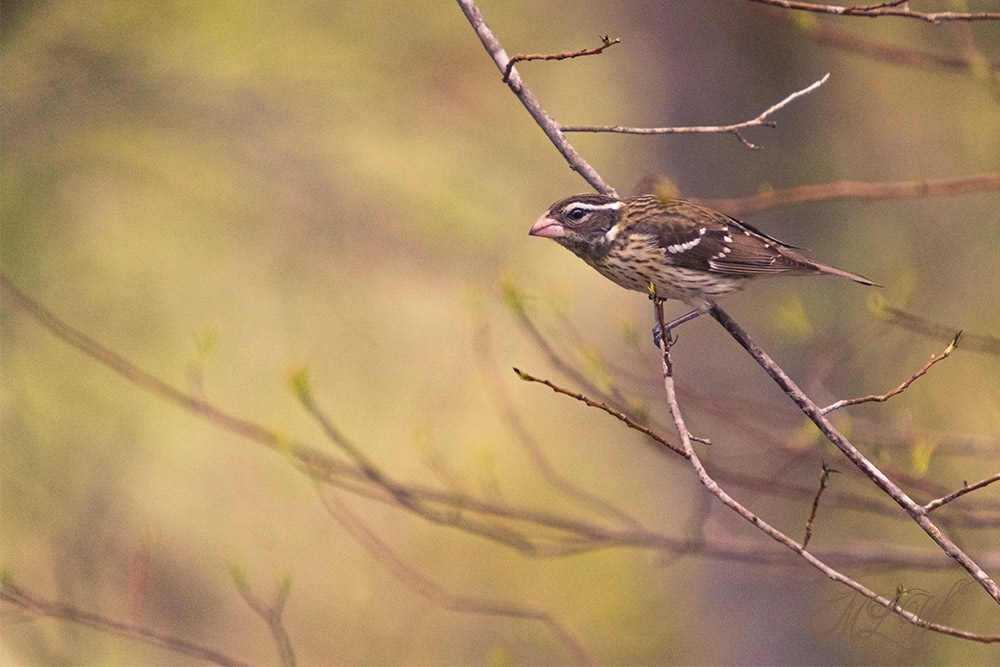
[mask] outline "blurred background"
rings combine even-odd
[[[995,664],[996,649],[894,625],[846,624],[847,592],[748,527],[704,492],[685,463],[602,413],[517,378],[510,367],[615,398],[669,435],[648,299],[613,286],[557,244],[526,236],[532,221],[558,198],[586,190],[506,87],[455,2],[116,2],[4,2],[2,8],[0,259],[5,276],[56,315],[148,372],[228,412],[344,459],[296,400],[287,376],[307,367],[317,402],[386,474],[397,480],[606,525],[615,520],[557,489],[532,456],[540,450],[558,474],[652,532],[698,543],[704,537],[774,556],[769,564],[622,547],[541,559],[339,490],[318,489],[283,456],[151,395],[49,334],[24,312],[3,301],[0,479],[0,563],[7,578],[45,598],[187,639],[257,664],[278,662],[271,636],[235,590],[232,566],[266,599],[286,576],[291,584],[284,620],[300,664],[562,664],[579,659],[539,621],[451,610],[417,593],[338,522],[324,504],[335,494],[402,563],[453,594],[542,610],[574,633],[593,661],[605,664]],[[730,135],[650,136],[570,135],[580,153],[624,195],[653,178],[668,179],[687,197],[722,198],[835,180],[898,181],[947,179],[1000,170],[1000,26],[796,15],[740,0],[608,3],[481,0],[480,9],[510,55],[596,47],[603,34],[623,41],[600,56],[553,63],[522,63],[518,69],[551,114],[564,124],[711,125],[743,121],[830,72],[828,83],[777,114],[778,128],[746,131],[754,152]],[[703,318],[683,327],[674,356],[683,405],[711,473],[741,472],[756,482],[725,485],[733,495],[798,540],[812,497],[769,491],[772,482],[816,489],[823,460],[840,470],[831,489],[873,499],[886,515],[821,504],[811,548],[917,553],[944,568],[841,566],[872,589],[890,596],[900,587],[929,591],[936,621],[996,634],[997,608],[978,587],[941,603],[963,576],[814,430],[714,321]],[[747,220],[821,260],[884,284],[877,298],[956,331],[1000,335],[1000,196],[996,191],[943,198],[835,201],[768,209]],[[846,281],[808,278],[759,283],[723,305],[819,403],[889,390],[943,350],[948,340],[895,326],[876,315],[872,291]],[[838,413],[837,423],[921,503],[1000,468],[1000,364],[996,355],[962,347],[901,396]],[[6,606],[0,660],[7,664],[198,664],[194,659],[62,621],[33,618]],[[1000,573],[999,484],[957,502],[977,520],[960,521],[944,507],[941,521],[964,548]],[[906,66],[837,49],[817,37],[819,30],[978,62],[977,67]],[[573,371],[554,362],[536,332]],[[996,9],[996,2],[967,3],[967,9]]]

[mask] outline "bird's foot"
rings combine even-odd
[[[668,325],[664,325],[663,331],[659,325],[657,325],[652,328],[652,334],[654,346],[659,349],[661,346],[661,342],[665,342],[666,349],[668,349],[674,344],[675,340]]]
[[[703,314],[704,310],[693,310],[663,325],[662,330],[659,325],[655,326],[652,331],[654,344],[659,349],[662,341],[666,342],[667,349],[675,342],[675,338],[672,336],[671,331],[678,326],[695,318]]]

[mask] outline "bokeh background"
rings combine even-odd
[[[527,237],[530,223],[554,200],[588,187],[571,172],[506,87],[455,3],[395,1],[189,2],[5,2],[0,25],[2,268],[14,283],[65,320],[148,371],[226,410],[339,456],[289,390],[288,373],[307,367],[320,405],[394,479],[604,522],[547,483],[517,434],[519,422],[562,476],[613,504],[652,530],[684,539],[704,533],[766,550],[766,539],[708,499],[686,466],[603,414],[516,378],[512,365],[579,389],[545,354],[510,305],[522,308],[557,352],[600,389],[621,391],[635,410],[665,424],[657,355],[648,342],[649,302],[612,285],[554,243]],[[3,303],[0,557],[5,576],[47,598],[189,639],[257,664],[278,660],[265,627],[238,596],[229,572],[236,565],[264,598],[287,576],[292,584],[284,619],[301,664],[558,664],[574,657],[538,622],[447,610],[407,588],[329,515],[313,485],[283,457],[145,392],[55,338],[7,302]],[[903,67],[842,52],[809,38],[816,23],[873,40],[948,54],[1000,59],[1000,26],[796,16],[739,0],[652,2],[483,2],[480,9],[510,54],[594,47],[605,33],[623,41],[600,56],[556,63],[523,63],[519,70],[550,112],[565,124],[702,125],[743,121],[829,72],[830,82],[779,113],[777,129],[746,132],[762,150],[751,151],[730,135],[655,137],[573,135],[574,146],[622,193],[635,193],[648,178],[668,178],[685,196],[714,198],[843,179],[880,181],[950,178],[1000,170],[1000,102],[995,73]],[[996,649],[902,628],[862,637],[870,625],[825,632],[809,620],[841,608],[844,591],[773,546],[774,566],[622,548],[541,560],[345,493],[340,497],[407,564],[451,592],[542,608],[573,630],[596,662],[611,664],[996,663]],[[871,276],[887,303],[970,333],[1000,334],[1000,194],[990,192],[950,198],[830,202],[771,209],[749,219],[826,262]],[[819,402],[888,390],[942,350],[945,342],[888,324],[871,310],[871,291],[843,280],[796,279],[762,284],[727,301],[727,308]],[[684,326],[674,360],[692,430],[715,443],[703,451],[708,466],[813,487],[823,459],[843,471],[834,484],[878,498],[711,319]],[[893,402],[854,408],[838,422],[921,501],[934,497],[922,479],[950,490],[993,473],[1000,463],[1000,374],[997,356],[960,350]],[[177,664],[192,659],[60,621],[34,619],[5,608],[0,659],[7,664]],[[866,553],[897,547],[933,554],[932,543],[909,522],[821,506],[814,548],[854,545]],[[943,599],[963,572],[847,567],[879,593],[920,587]],[[800,536],[810,501],[734,486],[733,494],[795,537]],[[948,603],[935,620],[996,634],[997,608],[976,589]],[[953,526],[970,554],[997,563],[1000,531]],[[997,515],[998,490],[990,487],[963,501]]]

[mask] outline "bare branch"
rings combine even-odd
[[[289,577],[285,577],[280,581],[277,589],[271,601],[266,601],[253,592],[243,571],[235,565],[231,565],[230,570],[237,591],[250,608],[266,623],[274,641],[283,667],[294,667],[296,663],[295,655],[289,634],[284,626],[282,617],[284,609],[290,590],[291,581]]]
[[[434,581],[416,571],[395,554],[373,531],[352,512],[336,493],[323,493],[321,487],[316,487],[329,514],[335,518],[368,553],[406,587],[443,608],[462,613],[482,614],[538,621],[548,628],[572,654],[575,662],[586,664],[595,664],[593,660],[577,636],[548,611],[518,604],[491,601],[452,593]]]
[[[502,286],[502,297],[515,316],[519,324],[548,359],[552,366],[562,373],[568,378],[582,387],[589,395],[596,396],[610,405],[617,405],[618,409],[623,410],[627,407],[628,401],[615,386],[605,392],[567,361],[545,337],[529,315],[524,305],[524,301],[514,285],[510,281],[505,281]]]
[[[637,530],[642,529],[642,523],[621,508],[590,490],[583,488],[566,477],[549,459],[540,443],[534,438],[510,399],[501,380],[501,371],[491,346],[491,331],[484,320],[477,328],[473,340],[476,347],[475,357],[483,381],[505,423],[522,446],[536,468],[548,484],[568,498],[607,518]]]
[[[730,496],[708,473],[691,445],[691,438],[680,411],[674,384],[669,344],[665,335],[660,341],[664,383],[668,408],[680,436],[683,449],[688,453],[688,460],[703,486],[729,508],[777,542],[789,548],[829,578],[845,585],[867,598],[899,615],[915,625],[953,636],[971,639],[978,637],[977,641],[984,641],[982,636],[927,621],[900,605],[898,598],[889,599],[878,594],[829,566],[792,539],[762,519]],[[712,313],[716,319],[729,317],[713,305]],[[656,315],[659,326],[663,327],[662,310],[657,309]]]
[[[822,414],[821,410],[747,334],[741,327],[718,306],[713,305],[709,312],[756,361],[796,404],[800,409],[840,451],[880,489],[906,511],[917,525],[921,527],[942,550],[968,572],[994,600],[1000,603],[1000,587],[980,566],[942,532],[929,518],[923,507],[915,502],[851,444],[849,440]]]
[[[502,46],[485,22],[484,18],[473,0],[456,0],[487,51],[500,71],[505,75],[507,85],[523,104],[526,109],[571,167],[575,171],[600,193],[612,196],[617,196],[615,191],[577,152],[569,143],[559,125],[543,108],[532,92],[523,82],[516,68],[512,67],[507,71],[510,60]]]
[[[889,305],[881,297],[870,299],[870,306],[873,313],[891,324],[916,332],[931,338],[947,340],[953,335],[954,327],[938,323]],[[962,337],[962,346],[964,351],[977,351],[993,355],[1000,356],[1000,338],[982,334],[975,334],[964,331]]]
[[[686,458],[686,452],[647,427],[634,421],[631,417],[605,404],[593,400],[582,394],[568,390],[557,385],[548,380],[536,377],[515,367],[514,371],[520,379],[541,384],[556,392],[573,398],[591,407],[597,408],[618,419],[629,427],[646,435],[661,445]]]
[[[95,613],[84,611],[70,605],[43,599],[5,579],[0,585],[0,599],[36,615],[63,620],[89,627],[111,634],[136,640],[146,644],[163,648],[175,653],[219,665],[239,667],[250,667],[248,663],[181,638],[144,627],[115,620]]]
[[[821,409],[821,414],[826,414],[843,407],[869,402],[884,402],[906,390],[914,381],[926,374],[931,367],[949,356],[957,346],[962,335],[960,330],[953,338],[951,342],[941,355],[932,355],[929,361],[920,369],[892,390],[880,395],[873,395],[841,400]]]
[[[856,5],[842,6],[790,0],[750,0],[748,1],[788,9],[819,13],[873,18],[890,16],[912,18],[936,24],[946,21],[1000,20],[1000,12],[919,12],[909,9],[907,2],[901,0],[867,5]]]
[[[812,503],[810,514],[807,520],[806,525],[804,538],[802,542],[802,550],[806,549],[811,538],[814,523],[818,510],[820,498],[827,487],[832,473],[839,473],[839,471],[830,467],[824,462],[822,462],[821,469],[820,483]]]
[[[430,513],[442,524],[507,545],[530,557],[556,557],[613,547],[649,548],[667,553],[697,553],[713,558],[737,562],[751,562],[769,566],[784,564],[774,559],[774,554],[751,545],[721,542],[693,542],[645,530],[609,528],[553,514],[484,501],[468,495],[458,495],[412,484],[405,486],[405,496],[414,499],[409,509],[438,506],[441,513]],[[6,302],[28,313],[50,332],[138,387],[179,406],[213,425],[292,456],[297,466],[319,484],[329,484],[375,501],[399,506],[399,487],[391,493],[352,465],[333,459],[322,451],[286,440],[260,426],[226,413],[202,400],[198,400],[148,373],[60,320],[15,288],[4,274],[0,274],[0,285]],[[884,548],[876,555],[865,549],[844,549],[829,553],[828,558],[860,566],[881,568],[905,566],[928,570],[941,569],[940,558],[933,554],[888,552]],[[978,635],[950,628],[931,626],[934,630],[983,642],[1000,642],[1000,637]],[[386,479],[389,486],[399,483]],[[517,527],[528,529],[534,533],[524,532]]]
[[[966,73],[984,64],[992,70],[1000,69],[1000,61],[995,60],[991,61],[977,54],[955,56],[922,50],[914,47],[900,46],[878,42],[847,31],[835,28],[828,22],[816,21],[802,27],[804,34],[816,43],[828,46],[884,64],[923,69],[938,72]]]
[[[955,196],[979,192],[1000,191],[1000,173],[988,173],[953,179],[892,182],[878,182],[840,181],[767,191],[745,197],[726,199],[691,199],[699,204],[717,209],[733,216],[745,215],[773,207],[836,199],[862,199],[873,200],[880,199]]]
[[[952,493],[932,501],[922,507],[928,513],[966,494],[994,483],[1000,480],[1000,473],[999,473],[971,485],[966,485]]]
[[[598,47],[589,49],[583,49],[575,51],[550,54],[520,54],[516,55],[509,60],[504,70],[503,82],[507,83],[512,68],[518,62],[536,60],[559,60],[570,59],[592,55],[598,55],[611,46],[621,42],[620,38],[611,39],[606,35],[601,37],[602,45]]]
[[[749,147],[757,148],[741,136],[740,131],[752,127],[775,127],[777,124],[767,119],[772,115],[796,99],[810,93],[827,81],[830,76],[829,72],[819,80],[804,88],[791,94],[779,102],[770,107],[753,119],[733,124],[717,126],[663,127],[645,128],[616,125],[594,126],[560,126],[563,132],[619,133],[626,134],[649,135],[707,133],[732,133],[742,142]]]

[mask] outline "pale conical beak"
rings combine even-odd
[[[558,238],[566,235],[565,229],[562,224],[545,214],[538,218],[529,231],[529,235],[547,238]]]

